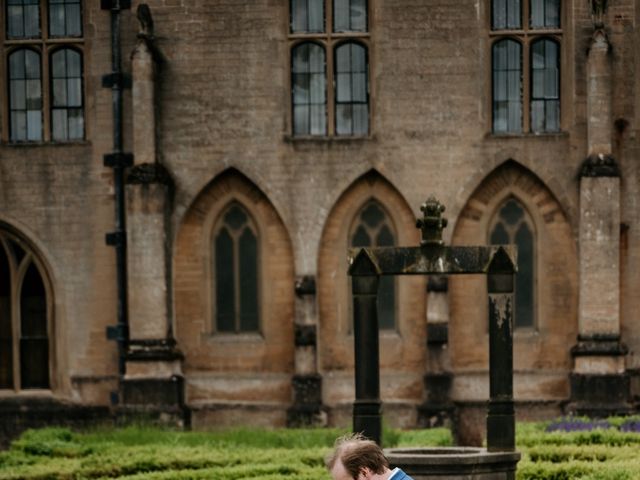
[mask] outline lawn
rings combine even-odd
[[[61,427],[27,431],[6,451],[0,453],[0,479],[202,479],[229,480],[241,479],[266,480],[284,479],[329,480],[322,461],[336,437],[345,431],[334,429],[302,429],[278,430],[238,429],[208,432],[184,432],[145,427],[128,427],[76,432]],[[585,419],[562,419],[556,422],[519,424],[517,429],[518,449],[524,454],[518,469],[518,479],[548,479],[567,480],[571,479],[614,480],[640,479],[640,424],[639,420],[611,419],[606,423],[595,423]],[[385,446],[445,446],[451,444],[451,435],[445,428],[415,431],[385,430]]]

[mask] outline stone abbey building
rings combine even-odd
[[[514,332],[514,395],[519,418],[548,418],[565,412],[622,413],[634,411],[640,390],[640,79],[640,0],[145,0],[3,0],[1,4],[0,217],[0,419],[4,433],[43,421],[80,422],[142,412],[189,423],[195,428],[241,424],[277,426],[305,424],[348,425],[354,396],[352,314],[346,256],[348,246],[419,245],[420,232],[414,227],[420,204],[431,194],[447,206],[447,245],[517,244],[519,250]],[[407,428],[465,417],[462,442],[478,442],[488,393],[488,336],[485,278],[385,278],[380,287],[381,394],[388,423]]]

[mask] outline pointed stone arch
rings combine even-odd
[[[420,234],[415,225],[415,216],[403,196],[391,183],[375,170],[371,170],[356,180],[343,192],[330,211],[323,230],[319,250],[317,288],[319,316],[318,342],[319,369],[323,377],[323,403],[330,407],[330,420],[335,424],[350,422],[351,404],[354,398],[353,387],[353,337],[350,332],[351,312],[349,281],[347,274],[346,252],[349,245],[349,232],[356,216],[366,204],[373,201],[380,205],[391,218],[397,235],[396,245],[419,245]],[[381,368],[382,395],[386,410],[401,408],[395,416],[400,424],[415,422],[415,405],[422,400],[426,353],[425,296],[425,279],[421,277],[404,277],[398,281],[396,300],[397,328],[393,331],[381,332],[380,364]]]
[[[0,294],[2,307],[0,313],[0,388],[26,393],[34,389],[55,391],[63,388],[58,367],[62,361],[58,358],[60,333],[56,320],[56,312],[53,285],[49,267],[40,251],[24,233],[10,224],[0,221]]]
[[[578,280],[578,261],[576,240],[564,210],[549,188],[531,171],[511,158],[498,167],[485,178],[468,199],[456,222],[452,236],[452,244],[461,245],[483,244],[489,240],[488,232],[492,219],[509,198],[516,199],[530,216],[534,227],[535,243],[535,301],[536,319],[534,328],[516,330],[514,336],[514,363],[515,399],[532,401],[545,399],[564,400],[568,395],[568,378],[571,368],[570,346],[574,344],[577,330]],[[452,396],[455,401],[471,401],[480,399],[485,395],[484,372],[488,369],[487,328],[487,310],[483,308],[486,285],[483,278],[462,279],[451,277],[449,283],[450,319],[449,337],[452,366],[455,378]]]
[[[293,372],[294,340],[294,284],[293,255],[290,239],[282,220],[265,194],[237,169],[228,169],[212,180],[200,193],[187,210],[177,233],[173,266],[174,288],[175,331],[179,346],[185,354],[184,369],[188,404],[201,405],[193,413],[206,423],[216,422],[229,423],[234,416],[229,414],[238,404],[253,405],[253,411],[261,415],[260,424],[284,425],[291,398],[291,376]],[[231,205],[238,205],[251,219],[258,246],[259,329],[248,332],[217,332],[215,327],[214,280],[215,270],[212,266],[213,250],[213,230]],[[242,411],[243,423],[249,422],[246,411]]]

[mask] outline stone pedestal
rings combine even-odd
[[[448,304],[448,277],[439,275],[432,275],[428,277],[427,288],[427,362],[424,380],[426,399],[418,408],[418,419],[419,425],[427,428],[443,426],[452,421],[454,406],[450,399],[450,392],[453,378],[451,372],[448,344],[449,311]]]
[[[173,337],[170,319],[168,243],[168,217],[170,212],[173,186],[170,175],[159,163],[136,165],[131,171],[127,180],[128,249],[129,317],[130,340],[126,360],[126,373],[121,386],[124,409],[120,412],[129,415],[141,415],[167,423],[183,425],[187,416],[184,404],[184,381],[181,368],[182,356]]]
[[[317,361],[316,294],[315,277],[308,275],[297,277],[295,287],[295,374],[292,380],[293,398],[292,406],[287,410],[287,425],[291,427],[312,426],[326,426],[327,421],[326,414],[322,404],[322,379],[317,370]]]
[[[514,480],[516,476],[516,468],[521,456],[519,452],[489,452],[485,449],[469,447],[445,447],[441,448],[399,448],[384,450],[386,455],[392,467],[399,467],[415,480],[438,480],[442,479],[459,480]]]

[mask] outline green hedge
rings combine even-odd
[[[328,479],[323,460],[336,438],[346,432],[338,429],[302,429],[278,430],[236,429],[212,432],[187,432],[138,427],[120,429],[97,430],[83,433],[76,433],[64,428],[52,428],[27,431],[13,443],[9,451],[0,452],[0,479],[96,479],[100,478],[155,479],[243,479],[266,480],[288,478],[307,480]],[[432,429],[412,432],[385,431],[386,446],[396,446],[403,437],[405,445],[451,445],[451,433],[445,429]]]
[[[574,431],[546,431],[551,422],[519,423],[517,427],[517,448],[524,454],[518,466],[517,476],[518,480],[571,480],[575,479],[592,480],[625,480],[640,479],[640,433],[626,432],[620,430],[621,426],[635,419],[631,418],[614,417],[607,420],[610,428],[601,428],[601,421],[594,430]],[[584,422],[587,426],[591,420],[586,418],[572,418],[572,422]],[[560,419],[554,422],[565,421]]]
[[[0,453],[0,480],[99,479],[171,480],[175,479],[258,480],[292,479],[311,480],[329,480],[322,458],[329,452],[334,441],[345,430],[331,429],[303,429],[281,430],[239,429],[210,432],[186,432],[140,427],[130,427],[121,429],[105,429],[79,433],[61,427],[27,431],[6,451]],[[517,443],[522,456],[517,473],[518,480],[640,480],[640,434],[620,431],[625,419],[610,419],[610,428],[576,432],[546,431],[549,423],[520,423],[517,427]],[[403,431],[387,429],[384,435],[386,446],[447,446],[452,444],[451,433],[445,429]]]

